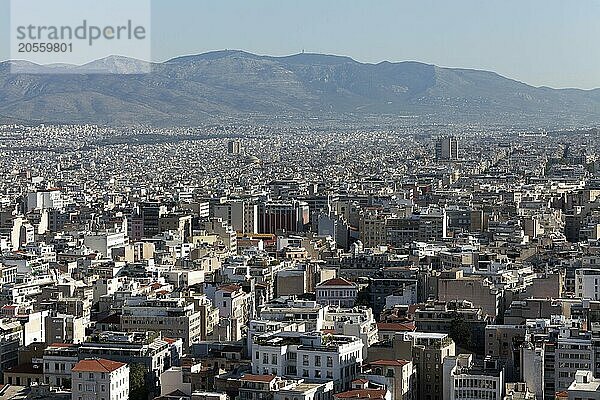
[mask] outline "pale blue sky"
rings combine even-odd
[[[223,49],[241,49],[259,54],[286,55],[303,51],[345,55],[367,62],[415,60],[445,66],[485,69],[538,86],[593,88],[600,87],[600,0],[293,0],[152,0],[152,21],[153,59],[159,61],[180,55]],[[0,27],[3,38],[8,36],[8,0],[0,0]],[[4,40],[0,49],[0,59],[8,58],[8,40]]]

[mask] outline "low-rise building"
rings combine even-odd
[[[116,400],[129,398],[129,366],[124,363],[103,359],[84,359],[75,364],[71,372],[72,380],[72,400]]]
[[[337,306],[349,308],[354,307],[358,294],[358,289],[357,285],[342,278],[335,278],[324,281],[316,286],[316,299],[319,304],[333,306]]]

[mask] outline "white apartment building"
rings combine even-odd
[[[264,305],[260,310],[260,320],[294,322],[299,323],[304,322],[306,325],[306,331],[321,331],[323,328],[324,320],[327,307],[319,304],[315,301],[291,299],[282,300],[276,299]]]
[[[577,328],[561,327],[559,334],[555,351],[555,391],[563,391],[567,389],[575,379],[577,371],[582,370],[593,370],[595,362],[595,350],[593,344],[593,340],[590,332],[582,332]]]
[[[119,232],[99,232],[87,233],[84,237],[84,245],[89,248],[107,257],[111,257],[111,252],[113,248],[118,248],[126,246],[128,243],[128,239],[124,230]]]
[[[319,332],[302,333],[298,332],[283,332],[274,334],[266,334],[255,338],[252,348],[252,370],[254,374],[283,376],[293,378],[303,379],[307,382],[318,382],[333,381],[335,390],[337,392],[349,389],[352,381],[357,377],[363,358],[363,345],[360,339],[352,336],[332,335],[325,335]]]
[[[316,288],[316,300],[319,304],[331,306],[337,306],[349,308],[353,307],[358,296],[358,286],[348,280],[341,278],[333,278],[320,283]]]
[[[457,356],[452,356],[444,359],[443,368],[443,375],[444,379],[443,388],[443,400],[502,400],[505,388],[504,383],[504,372],[503,368],[499,367],[496,361],[485,359],[483,365],[479,366],[475,364],[472,354],[460,354]]]
[[[371,308],[365,307],[344,308],[340,307],[328,307],[326,311],[323,327],[324,330],[336,334],[359,337],[363,343],[363,356],[367,358],[368,347],[378,341],[378,333],[377,324],[374,318]]]
[[[215,305],[219,310],[219,317],[221,325],[228,323],[228,331],[225,340],[232,340],[236,341],[241,339],[249,321],[253,316],[253,294],[244,292],[241,286],[233,284],[222,286],[215,292]]]
[[[306,324],[302,322],[297,323],[295,322],[280,321],[260,320],[253,320],[249,322],[247,337],[247,348],[248,354],[252,354],[252,346],[255,337],[270,333],[278,333],[286,331],[289,332],[306,332]]]
[[[129,398],[129,366],[124,363],[103,359],[86,359],[78,362],[71,371],[72,383],[72,400],[124,400]]]
[[[43,366],[44,382],[53,387],[71,387],[72,383],[72,369],[79,360],[78,357],[78,350],[75,345],[69,344],[56,343],[49,346],[44,350],[43,359]]]
[[[66,202],[60,190],[58,189],[49,189],[47,190],[40,190],[35,192],[31,192],[27,194],[27,208],[28,212],[37,209],[60,209],[65,206]]]
[[[594,268],[582,268],[575,271],[575,291],[576,297],[594,300],[600,300],[600,269]]]

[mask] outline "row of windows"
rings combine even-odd
[[[464,378],[457,378],[455,384],[457,388],[475,388],[492,389],[496,389],[496,384],[497,384],[496,380],[471,379],[471,378],[466,379]]]
[[[270,364],[274,365],[278,365],[279,357],[277,354],[270,354]],[[310,365],[310,355],[303,355],[302,365],[306,366]],[[321,356],[315,355],[313,361],[315,366],[321,366]],[[333,356],[327,356],[326,361],[327,367],[333,367]],[[263,353],[262,362],[264,364],[269,364],[269,353]],[[287,354],[287,360],[296,360],[296,353],[291,352]],[[255,355],[255,359],[258,360],[260,359],[260,352],[256,351]]]
[[[590,354],[564,353],[560,353],[559,356],[559,358],[570,359],[582,359],[589,360],[590,358]]]
[[[469,399],[475,398],[480,399],[496,399],[497,395],[495,391],[475,390],[470,389],[466,390],[461,389],[455,391],[455,397],[458,399],[466,398]]]

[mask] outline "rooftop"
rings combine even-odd
[[[87,359],[79,361],[73,368],[72,371],[79,372],[112,372],[122,367],[127,365],[127,364],[115,361],[103,359]]]

